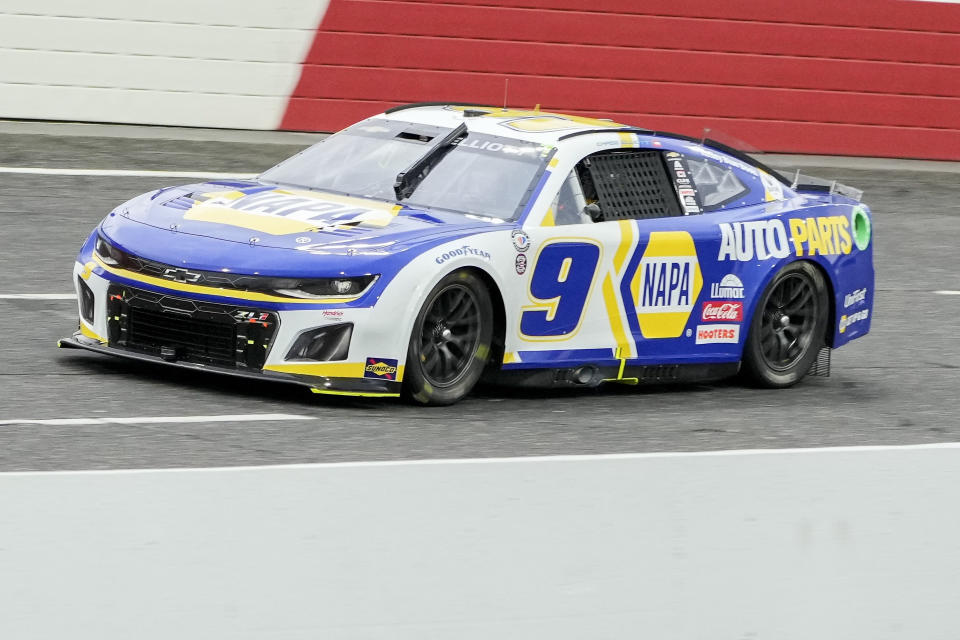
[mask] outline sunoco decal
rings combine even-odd
[[[364,378],[374,378],[390,380],[396,380],[398,361],[394,359],[373,358],[369,357],[365,359]]]

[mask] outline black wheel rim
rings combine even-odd
[[[766,362],[772,369],[780,371],[786,370],[797,364],[808,351],[815,337],[819,314],[819,303],[814,283],[805,274],[793,273],[780,280],[769,293],[764,302],[760,328],[761,344],[761,352]]]
[[[434,297],[424,317],[419,336],[420,358],[424,375],[428,382],[436,386],[448,386],[457,382],[467,371],[476,351],[480,337],[481,325],[481,315],[477,298],[469,288],[458,283],[447,287]]]

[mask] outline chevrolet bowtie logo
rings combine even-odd
[[[201,273],[191,272],[183,268],[168,268],[164,270],[163,277],[183,283],[190,283],[197,282],[201,277]]]

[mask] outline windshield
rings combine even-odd
[[[449,133],[451,129],[384,120],[362,122],[330,137],[262,174],[261,179],[282,184],[336,192],[354,196],[396,200],[394,185],[399,175],[430,150],[432,142]],[[415,208],[441,209],[504,219],[513,219],[527,202],[552,148],[534,143],[474,133],[470,133],[446,153],[403,202]]]

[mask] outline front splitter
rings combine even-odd
[[[301,375],[270,371],[231,369],[197,363],[165,360],[161,357],[113,347],[82,335],[78,332],[72,336],[58,340],[58,348],[81,349],[116,357],[191,370],[259,380],[268,380],[299,385],[310,388],[313,393],[318,394],[363,397],[400,397],[401,383],[377,379],[357,378],[341,378]]]

